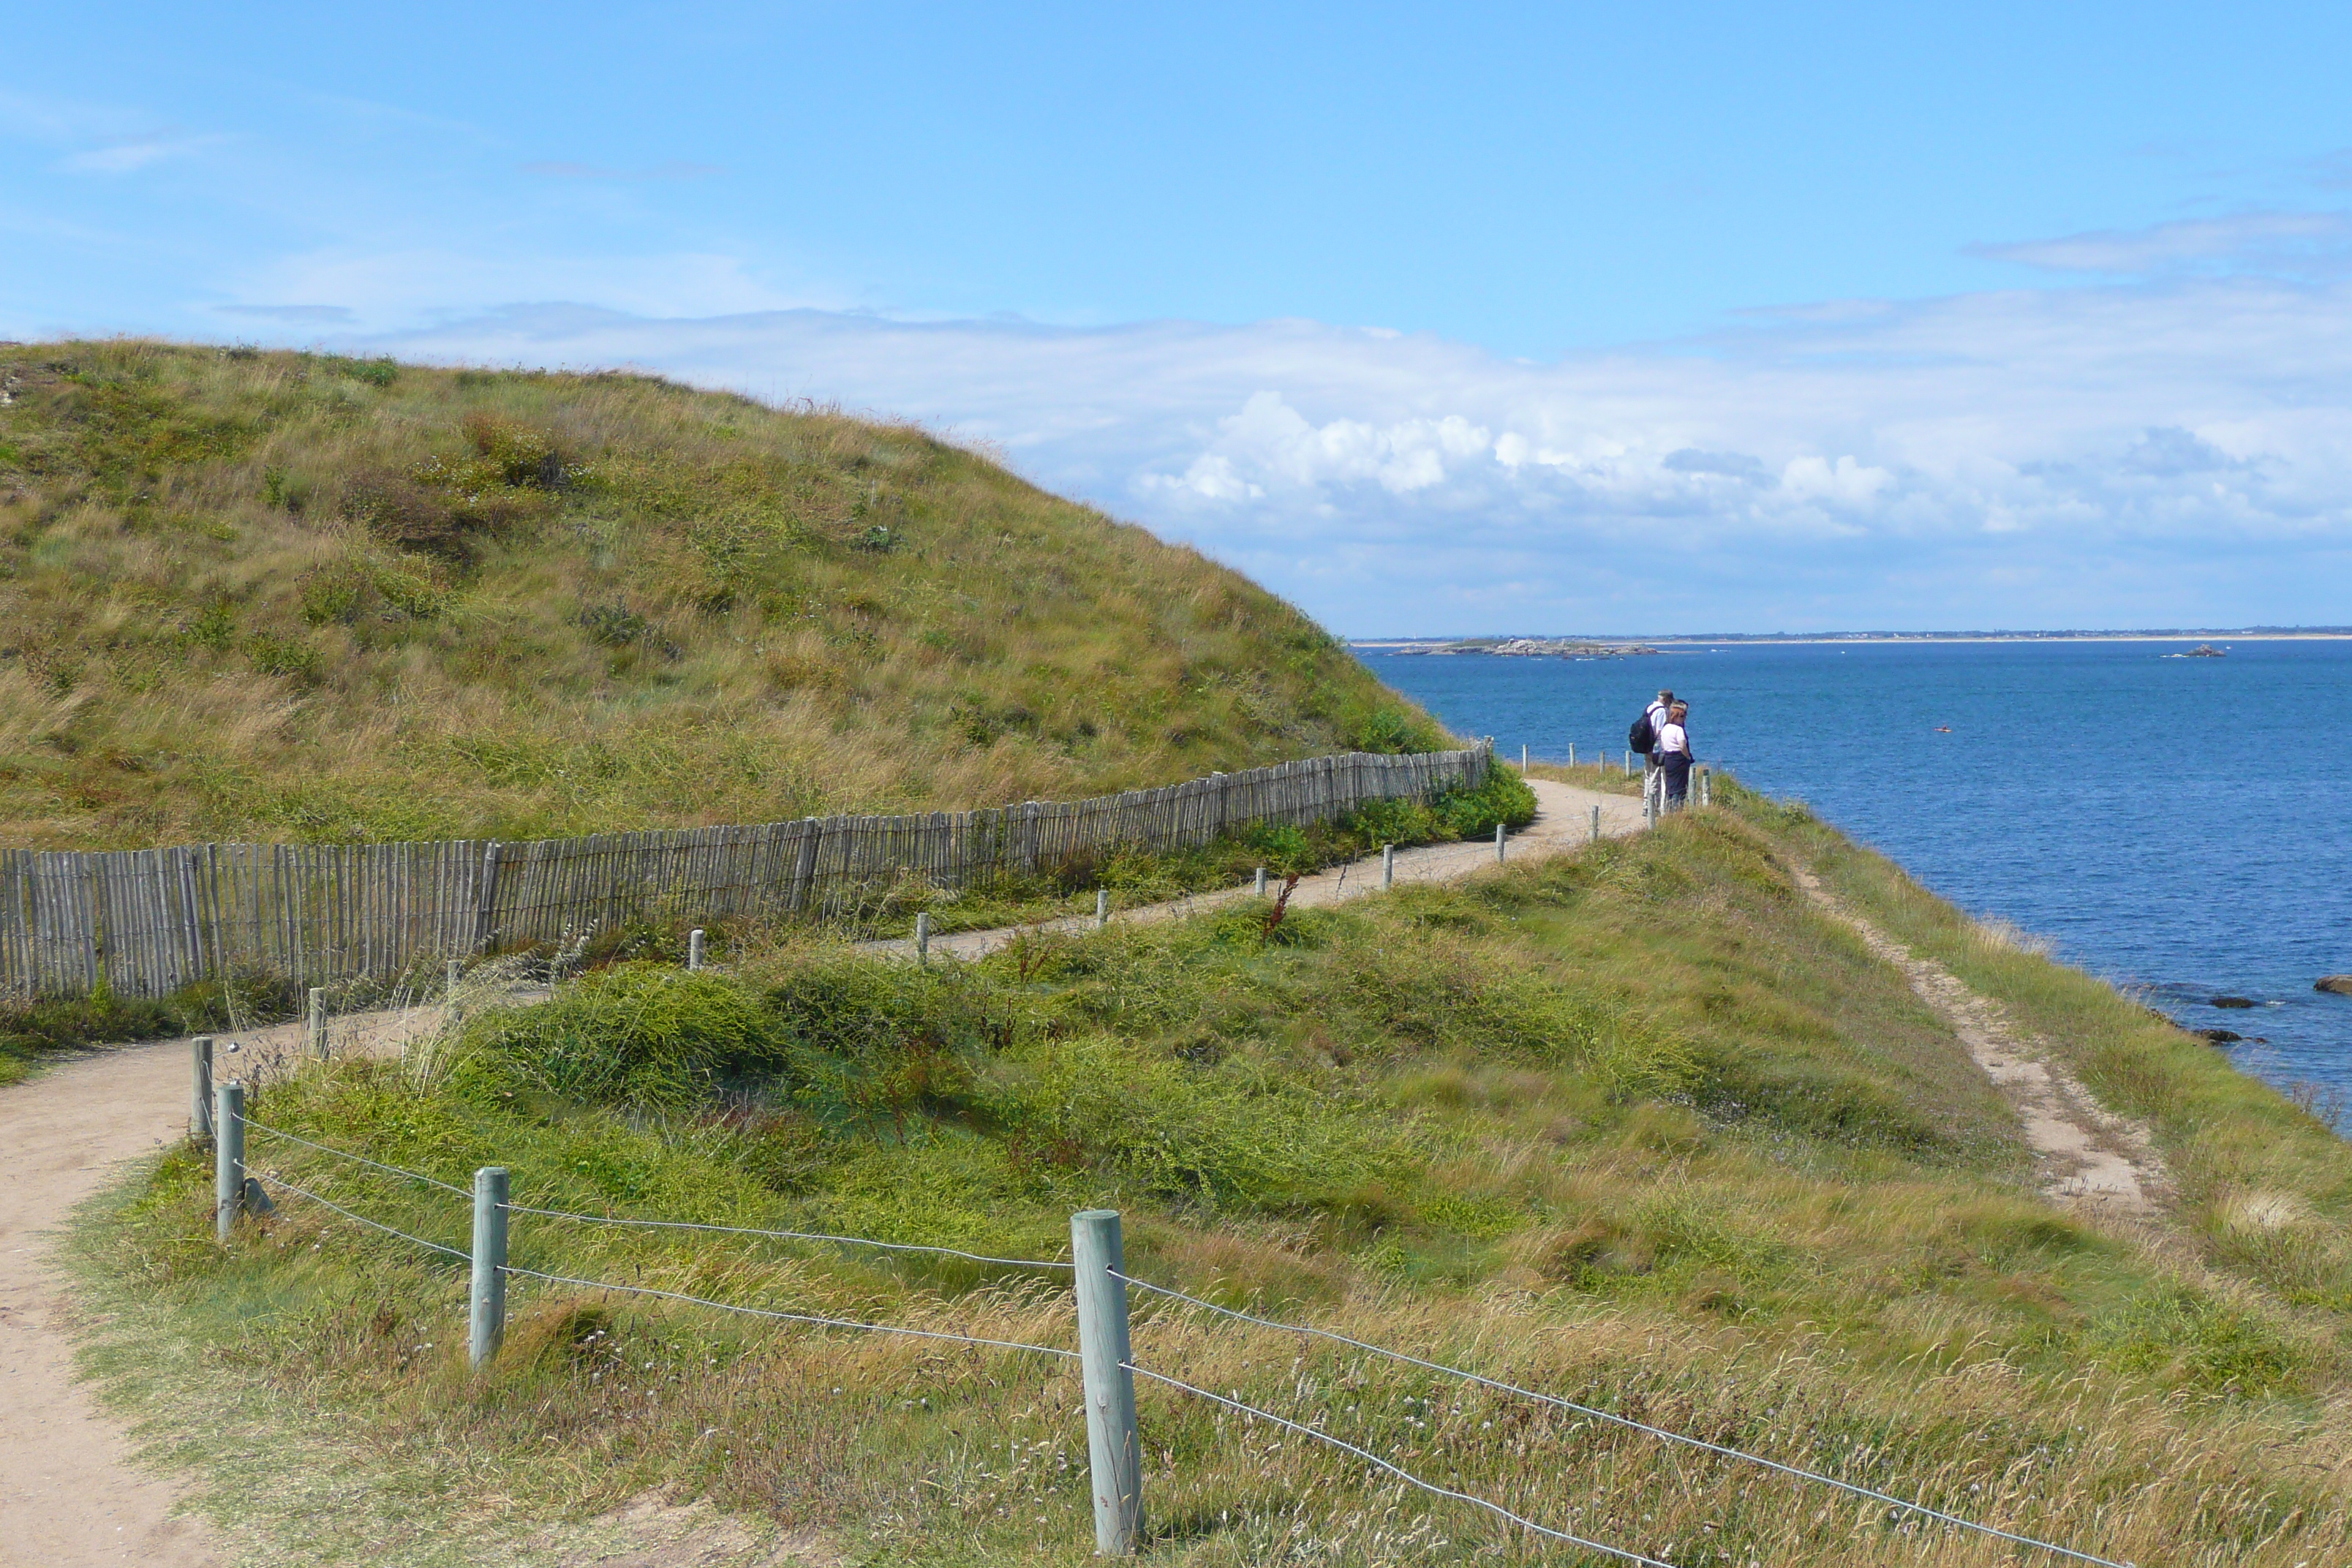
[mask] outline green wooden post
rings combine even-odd
[[[1117,1211],[1092,1210],[1072,1216],[1076,1313],[1090,1459],[1097,1556],[1135,1555],[1141,1540],[1140,1449],[1134,1391],[1126,1284],[1113,1274],[1124,1272],[1120,1216]]]
[[[214,1037],[198,1036],[192,1039],[192,1086],[190,1138],[200,1141],[213,1136],[215,1095],[213,1075]]]
[[[476,1173],[471,1268],[468,1354],[469,1365],[479,1368],[495,1356],[502,1342],[504,1329],[509,1173],[505,1168],[485,1167]]]
[[[231,1079],[216,1086],[215,1112],[215,1154],[216,1238],[224,1246],[231,1240],[236,1220],[242,1208],[245,1190],[245,1090],[243,1083]]]

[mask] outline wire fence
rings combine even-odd
[[[468,1199],[475,1204],[475,1247],[468,1252],[401,1230],[270,1172],[251,1173],[268,1185],[313,1203],[362,1226],[472,1267],[477,1279],[475,1359],[485,1360],[479,1322],[485,1260],[490,1275],[679,1303],[765,1321],[961,1344],[1085,1363],[1091,1361],[1083,1272],[1076,1260],[1000,1258],[950,1247],[823,1233],[589,1214],[483,1199],[484,1186],[471,1192],[435,1177],[320,1143],[246,1118],[224,1094],[215,1126],[236,1142],[238,1163],[235,1182],[224,1159],[218,1200],[226,1206],[243,1203],[243,1134],[248,1129],[389,1175]],[[506,1220],[511,1215],[586,1225],[787,1240],[866,1248],[898,1256],[941,1256],[984,1265],[1072,1273],[1080,1288],[1080,1349],[745,1305],[655,1287],[524,1268],[506,1260]],[[1138,1362],[1129,1349],[1125,1290],[1130,1289],[1225,1320],[1331,1343],[1725,1458],[1834,1490],[1984,1537],[2100,1568],[2130,1568],[2134,1565],[1989,1524],[1857,1483],[1332,1331],[1231,1308],[1129,1274],[1114,1263],[1102,1270],[1118,1289],[1116,1336],[1108,1367],[1326,1445],[1428,1495],[1468,1505],[1538,1537],[1651,1568],[1674,1568],[1664,1560],[1546,1525],[1488,1499],[1431,1481],[1378,1453],[1318,1427],[1184,1381]],[[479,1177],[497,1177],[492,1192],[504,1192],[506,1172],[485,1170]],[[1088,1421],[1097,1415],[1089,1364]],[[1098,1478],[1096,1492],[1099,1528],[1104,1489]],[[1132,1418],[1131,1384],[1125,1404]],[[503,1314],[503,1289],[495,1293]]]

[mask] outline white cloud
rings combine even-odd
[[[2051,239],[1971,247],[1971,254],[2053,270],[2119,276],[2163,274],[2196,270],[2267,270],[2299,276],[2341,276],[2352,268],[2352,214],[2332,211],[2302,212],[2254,211],[2217,218],[2179,220],[2137,230],[2088,232]]]
[[[212,308],[243,314],[279,309],[278,300],[313,301],[307,310],[343,311],[339,319],[378,330],[418,320],[473,316],[520,301],[597,300],[602,308],[644,318],[699,317],[843,303],[838,296],[804,297],[771,286],[732,256],[692,252],[587,258],[523,254],[486,255],[456,248],[420,246],[400,250],[324,249],[284,257],[240,279],[234,300]]]
[[[136,173],[161,162],[194,156],[227,140],[223,136],[166,134],[127,137],[72,153],[59,160],[58,167],[68,173],[117,175]]]
[[[1995,292],[1917,302],[1864,301],[1774,313],[1700,341],[1528,363],[1432,337],[1277,321],[1228,329],[1178,321],[1083,331],[1017,322],[917,322],[806,309],[661,319],[696,291],[677,282],[694,270],[647,264],[645,274],[474,276],[474,298],[499,286],[644,300],[629,309],[518,308],[372,343],[447,359],[579,366],[631,364],[775,399],[803,395],[916,419],[1011,454],[1031,476],[1187,539],[1260,576],[1347,630],[1781,628],[1812,626],[2242,624],[2352,621],[2352,285],[2242,277]],[[262,300],[352,299],[318,281],[331,267],[276,281]],[[761,291],[725,258],[701,258],[723,290]],[[398,268],[382,260],[348,265],[380,292]],[[417,300],[448,292],[429,268],[409,287]]]

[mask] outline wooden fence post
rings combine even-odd
[[[475,950],[487,952],[492,944],[495,934],[496,901],[501,847],[499,841],[490,840],[486,845],[478,890],[478,901],[474,944]]]
[[[1591,808],[1591,842],[1598,844],[1601,837],[1601,807],[1596,803]]]
[[[1496,858],[1498,863],[1504,862],[1506,856],[1506,826],[1498,821],[1496,827],[1495,837],[1495,847]]]
[[[1076,1298],[1083,1386],[1088,1438],[1097,1556],[1129,1556],[1138,1552],[1141,1539],[1140,1452],[1132,1373],[1126,1284],[1113,1275],[1124,1272],[1120,1216],[1117,1211],[1089,1210],[1072,1218]]]
[[[1108,926],[1109,917],[1109,909],[1108,889],[1098,888],[1097,897],[1095,917],[1097,931]]]
[[[1382,859],[1381,887],[1384,891],[1392,889],[1395,860],[1395,845],[1385,843],[1382,847]]]
[[[310,1054],[316,1059],[324,1060],[328,1057],[325,993],[324,987],[310,987],[308,992],[307,1043]]]
[[[190,1138],[199,1142],[214,1134],[214,1037],[198,1035],[192,1039],[192,1086]]]
[[[705,964],[705,931],[698,927],[691,930],[688,934],[688,946],[687,968],[690,972],[699,971]]]
[[[1267,870],[1265,866],[1255,867],[1254,885],[1254,896],[1261,899],[1266,896],[1267,881]]]
[[[931,919],[929,911],[919,911],[916,917],[914,939],[917,958],[919,964],[927,964],[931,931]]]
[[[218,1084],[215,1092],[216,1238],[224,1246],[231,1240],[236,1220],[243,1206],[245,1184],[245,1088],[240,1081],[229,1080]]]
[[[468,1365],[478,1368],[496,1355],[502,1341],[504,1329],[509,1173],[505,1168],[480,1167],[476,1174],[469,1300]]]

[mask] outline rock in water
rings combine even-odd
[[[2209,1028],[2190,1031],[2195,1037],[2213,1045],[2221,1045],[2239,1042],[2243,1037],[2231,1030],[2221,1028]]]
[[[2210,1005],[2218,1008],[2233,1009],[2242,1009],[2252,1008],[2258,1005],[2253,999],[2237,995],[2221,995],[2210,998]]]
[[[2352,974],[2335,974],[2323,977],[2315,983],[2315,989],[2319,992],[2352,995]]]

